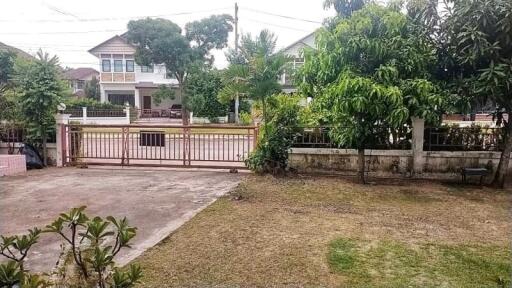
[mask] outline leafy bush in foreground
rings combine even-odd
[[[37,228],[31,229],[27,235],[5,236],[0,236],[0,254],[9,260],[5,263],[0,264],[0,287],[13,287],[17,286],[38,288],[53,285],[70,285],[80,287],[121,287],[125,288],[134,286],[142,276],[142,272],[139,266],[131,265],[127,271],[122,271],[115,267],[114,257],[124,248],[130,248],[130,241],[136,236],[136,228],[129,226],[126,218],[119,219],[109,216],[105,220],[100,217],[89,218],[84,212],[86,206],[71,209],[68,213],[63,213],[51,224],[46,226],[45,231]],[[33,245],[38,242],[41,233],[51,233],[58,234],[65,242],[69,248],[69,261],[64,260],[64,265],[69,262],[72,267],[62,267],[57,281],[50,281],[50,279],[43,279],[36,275],[31,275],[24,267],[24,261]],[[68,273],[74,269],[75,273]]]

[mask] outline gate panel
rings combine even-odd
[[[131,125],[127,126],[119,125],[104,126],[94,125],[65,125],[64,130],[66,135],[65,162],[69,165],[74,165],[79,163],[90,164],[113,165],[168,166],[194,167],[229,168],[245,168],[244,162],[255,147],[255,139],[257,139],[257,127],[215,126],[170,126],[148,125]]]

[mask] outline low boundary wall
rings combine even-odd
[[[485,167],[493,172],[486,178],[491,179],[495,172],[500,158],[500,152],[477,151],[429,151],[427,152],[422,152],[423,160],[422,171],[414,174],[415,177],[422,178],[449,178],[460,177],[460,172],[461,168],[473,167]],[[291,148],[289,152],[289,166],[301,173],[356,174],[358,167],[357,163],[358,159],[357,150],[351,149],[309,148]],[[413,155],[412,150],[365,150],[365,154],[367,163],[367,170],[370,175],[386,177],[409,177],[413,176]],[[509,165],[509,172],[512,172],[512,160]]]

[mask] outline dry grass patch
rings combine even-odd
[[[402,247],[406,249],[418,249],[427,245],[461,248],[468,247],[482,247],[483,251],[506,252],[511,230],[508,212],[511,199],[510,191],[500,191],[470,187],[448,186],[426,182],[393,182],[376,185],[364,186],[346,180],[334,178],[297,178],[277,179],[270,177],[248,176],[231,195],[221,198],[187,223],[163,242],[145,253],[135,261],[142,266],[145,274],[142,287],[319,287],[349,287],[354,284],[354,274],[334,268],[329,260],[329,252],[335,239],[352,239],[357,247],[367,247],[373,243],[391,243],[388,247]],[[448,279],[457,278],[457,274],[443,276],[445,272],[436,270],[431,276],[429,272],[416,276],[423,278]],[[415,279],[406,282],[414,287],[415,283],[432,283],[425,280]]]

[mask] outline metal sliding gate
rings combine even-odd
[[[132,125],[62,125],[62,139],[64,162],[67,165],[122,165],[168,167],[242,168],[246,168],[244,162],[255,147],[259,128],[251,126],[194,126]]]

